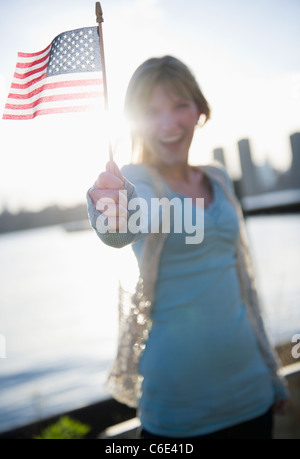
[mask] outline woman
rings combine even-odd
[[[142,428],[142,438],[272,438],[272,412],[284,412],[288,397],[286,383],[277,373],[279,362],[268,342],[257,305],[257,299],[247,250],[241,213],[226,171],[218,166],[193,167],[187,162],[195,128],[202,119],[202,126],[210,117],[209,106],[190,70],[180,61],[170,56],[145,61],[134,73],[128,87],[124,108],[131,124],[133,152],[138,154],[138,162],[120,169],[111,161],[88,193],[89,212],[92,225],[101,239],[107,244],[118,247],[131,243],[141,270],[141,278],[134,304],[126,319],[119,321],[126,331],[120,334],[119,353],[111,375],[111,382],[123,382],[119,400],[133,404],[131,396],[135,391]],[[174,221],[167,235],[162,230],[163,211],[150,216],[153,197],[178,198],[182,204],[182,220],[190,218],[195,220],[199,211],[199,197],[204,200],[205,237],[197,243],[186,244],[187,232],[183,224],[181,232],[175,231]],[[136,197],[145,202],[136,231],[128,224],[135,208],[131,204]],[[156,215],[160,228],[149,226]]]

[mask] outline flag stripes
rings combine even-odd
[[[40,115],[58,113],[64,113],[84,111],[99,107],[103,102],[103,84],[99,42],[97,27],[91,27],[62,33],[52,41],[52,43],[41,51],[36,53],[18,53],[18,61],[2,119],[14,119],[18,120],[32,119]]]
[[[8,98],[21,99],[29,99],[42,92],[51,89],[55,89],[68,87],[72,87],[76,89],[76,87],[85,86],[95,85],[99,84],[102,85],[102,78],[98,79],[81,80],[73,81],[65,81],[53,83],[44,84],[40,87],[35,89],[29,93],[20,91],[16,93],[10,93]]]

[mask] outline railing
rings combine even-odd
[[[241,198],[241,203],[243,211],[245,215],[251,215],[260,213],[275,212],[281,213],[282,212],[296,212],[300,211],[300,189],[292,189],[290,190],[284,190],[261,194],[259,195],[249,196]]]

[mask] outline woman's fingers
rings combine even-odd
[[[107,172],[102,172],[98,177],[96,181],[94,186],[97,188],[102,189],[123,189],[124,182],[124,178],[118,176],[111,172],[105,171]]]
[[[109,161],[106,165],[106,171],[111,173],[117,177],[123,182],[124,182],[124,179],[120,171],[120,170],[117,165],[114,161]]]
[[[128,213],[127,208],[120,204],[116,204],[114,201],[106,199],[99,199],[96,205],[96,209],[101,212],[104,216],[113,217],[122,217],[127,219]]]
[[[127,198],[127,194],[126,190],[107,189],[103,189],[93,188],[89,191],[89,196],[90,196],[94,205],[96,205],[101,198],[104,203],[106,199],[108,204],[113,201],[113,202],[118,203],[120,202],[123,206],[127,208],[128,203]]]
[[[127,205],[125,208],[121,203],[117,204],[112,200],[105,198],[99,200],[95,208],[100,211],[102,216],[106,217],[106,225],[109,230],[122,230],[127,228],[127,224],[128,216]]]
[[[124,191],[123,190],[111,189],[106,189],[92,188],[89,192],[89,194],[91,198],[94,205],[96,205],[99,199],[107,199],[112,200],[116,203],[120,202],[119,201],[120,195],[124,193]]]
[[[105,217],[107,217],[107,225],[109,229],[114,231],[119,230],[125,229],[127,225],[128,215],[128,206],[127,195],[125,190],[97,190],[96,188],[92,199],[95,200],[95,206],[98,211]]]
[[[124,185],[124,178],[115,162],[111,161],[109,161],[106,166],[106,171],[101,173],[98,177],[97,181],[96,179],[95,187],[102,189],[122,189]]]

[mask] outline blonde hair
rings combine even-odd
[[[210,117],[210,108],[194,76],[188,67],[182,62],[176,58],[171,56],[165,56],[158,58],[151,58],[140,65],[133,74],[129,83],[125,99],[124,112],[131,126],[132,152],[137,162],[149,162],[149,156],[144,148],[143,139],[136,128],[135,123],[139,118],[142,112],[146,107],[152,92],[157,84],[163,84],[174,93],[191,100],[195,102],[201,114],[206,118],[202,124],[203,126]]]

